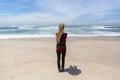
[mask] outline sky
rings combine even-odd
[[[70,25],[93,24],[120,24],[120,0],[0,0],[0,25],[10,25],[19,24],[33,24],[46,25],[50,25],[57,24],[61,22],[65,23],[66,24]]]

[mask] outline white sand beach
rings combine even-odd
[[[44,39],[10,39],[0,40],[0,80],[120,80],[120,41],[114,40],[104,40],[100,39],[96,40],[88,39],[81,39],[77,38],[73,39],[69,38],[67,41],[67,50],[66,57],[65,72],[58,73],[60,72],[57,71],[56,56],[56,46],[55,39],[51,38],[50,39],[46,38]]]

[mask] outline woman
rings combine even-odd
[[[66,51],[66,43],[67,33],[64,33],[64,25],[65,24],[61,23],[59,25],[59,29],[57,34],[56,32],[56,42],[57,42],[56,46],[57,58],[57,62],[58,70],[59,72],[63,72],[64,70],[65,59]],[[60,66],[60,58],[62,54],[62,66]]]

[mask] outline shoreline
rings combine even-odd
[[[120,36],[92,36],[88,37],[74,36],[69,36],[68,35],[67,40],[72,40],[76,39],[83,40],[107,40],[110,41],[108,40],[116,41],[120,41]],[[2,38],[4,39],[0,38],[0,40],[52,40],[56,38],[54,37],[37,37],[35,38]]]

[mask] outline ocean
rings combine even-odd
[[[16,38],[33,38],[48,37],[55,37],[55,34],[58,30],[58,26],[49,26],[33,25],[0,25],[0,39]],[[71,25],[69,26],[65,26],[65,28],[64,32],[68,33],[68,36],[71,37],[86,37],[101,36],[120,36],[120,25]]]

